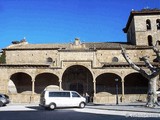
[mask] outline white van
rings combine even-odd
[[[77,107],[84,108],[86,104],[86,99],[76,92],[74,91],[50,91],[46,90],[42,92],[40,98],[40,103],[39,105],[43,107],[48,108],[53,110],[58,107]]]

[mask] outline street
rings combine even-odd
[[[158,113],[149,113],[137,112],[119,111],[103,110],[87,108],[87,105],[85,109],[73,108],[62,108],[56,109],[52,111],[48,110],[46,110],[36,105],[7,105],[9,106],[1,107],[0,108],[0,120],[41,120],[76,120],[92,120],[90,119],[99,120],[111,119],[114,120],[157,120],[155,119],[159,120],[160,116]]]

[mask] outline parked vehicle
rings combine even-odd
[[[0,94],[0,107],[4,106],[10,102],[9,98],[10,97],[4,94]]]
[[[48,90],[44,91],[41,93],[40,102],[39,106],[40,104],[40,106],[54,110],[55,108],[62,107],[75,107],[84,108],[86,104],[86,99],[76,92],[74,91],[46,91]]]

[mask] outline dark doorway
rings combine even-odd
[[[93,78],[91,72],[85,67],[81,65],[74,65],[69,67],[65,70],[65,71],[62,78],[62,88],[65,90],[72,90],[76,91],[82,95],[86,95],[93,96]]]
[[[83,94],[83,85],[79,83],[72,83],[74,84],[70,84],[70,90],[77,91],[78,93]]]
[[[128,75],[124,78],[125,82],[124,84],[125,86],[125,94],[147,94],[148,86],[148,80],[145,78],[139,73],[132,73]]]

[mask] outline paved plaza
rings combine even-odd
[[[105,110],[110,110],[119,111],[123,111],[138,112],[153,113],[160,113],[160,106],[157,106],[153,108],[149,108],[144,105],[147,103],[141,102],[135,102],[133,103],[121,103],[117,105],[115,104],[88,104],[87,107],[90,108]]]
[[[82,119],[86,120],[88,119],[101,120],[106,119],[121,120],[119,119],[130,120],[146,120],[146,119],[150,120],[154,119],[152,120],[160,119],[160,108],[159,106],[154,108],[147,108],[145,107],[145,103],[124,103],[126,104],[121,104],[117,105],[113,104],[106,104],[102,105],[94,104],[88,104],[84,109],[74,108],[63,108],[55,109],[54,111],[48,110],[43,109],[45,108],[40,107],[36,104],[10,104],[4,107],[0,107],[0,115],[2,119],[0,120],[19,120],[23,118],[25,120],[39,119],[45,118],[42,120],[49,120],[54,117],[56,119],[54,120],[64,119],[65,117],[65,120],[71,120],[76,118],[78,120]],[[73,118],[70,117],[73,116]]]

